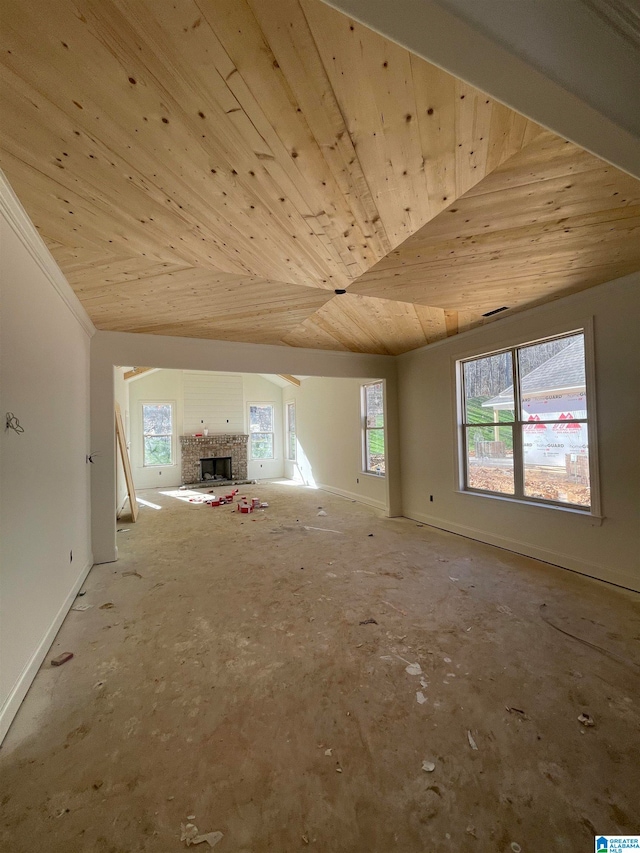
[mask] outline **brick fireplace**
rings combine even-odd
[[[201,482],[201,470],[200,459],[231,457],[232,476],[234,480],[247,479],[247,465],[248,435],[240,434],[216,434],[201,437],[191,436],[180,436],[182,472],[182,484],[192,484]]]

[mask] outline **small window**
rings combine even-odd
[[[383,381],[363,385],[363,432],[364,472],[381,476],[385,476],[385,440],[384,417],[384,404]]]
[[[547,339],[461,362],[459,375],[462,385],[462,433],[464,485],[465,490],[505,495],[517,499],[590,510],[592,506],[585,350],[585,336],[583,330],[565,335]]]
[[[259,403],[261,404],[249,404],[250,459],[274,459],[274,404]]]
[[[167,466],[173,464],[173,407],[171,403],[151,403],[142,405],[143,421],[143,466]]]
[[[287,402],[286,407],[287,443],[287,460],[296,461],[296,411],[294,402]]]

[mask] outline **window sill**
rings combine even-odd
[[[505,495],[493,494],[460,489],[456,489],[457,494],[481,498],[485,498],[515,505],[522,507],[526,510],[547,510],[564,513],[587,521],[593,526],[601,526],[605,516],[594,514],[587,510],[581,510],[577,508],[569,506],[566,507],[552,504],[523,500]]]
[[[386,478],[386,474],[382,473],[381,474],[377,474],[373,472],[365,471],[363,471],[359,473],[363,476],[372,477],[378,479],[384,479]]]
[[[167,463],[169,464],[147,465],[143,465],[142,468],[143,470],[150,469],[161,469],[178,468],[177,463]]]

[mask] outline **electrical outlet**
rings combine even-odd
[[[359,484],[359,478],[356,478],[356,483]]]
[[[70,564],[73,560],[73,552],[71,549],[70,554]]]
[[[162,471],[160,471],[162,470],[158,471],[158,475],[160,476],[162,475]]]

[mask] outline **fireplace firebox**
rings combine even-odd
[[[232,480],[232,456],[224,457],[200,458],[200,478],[202,481],[215,480]]]

